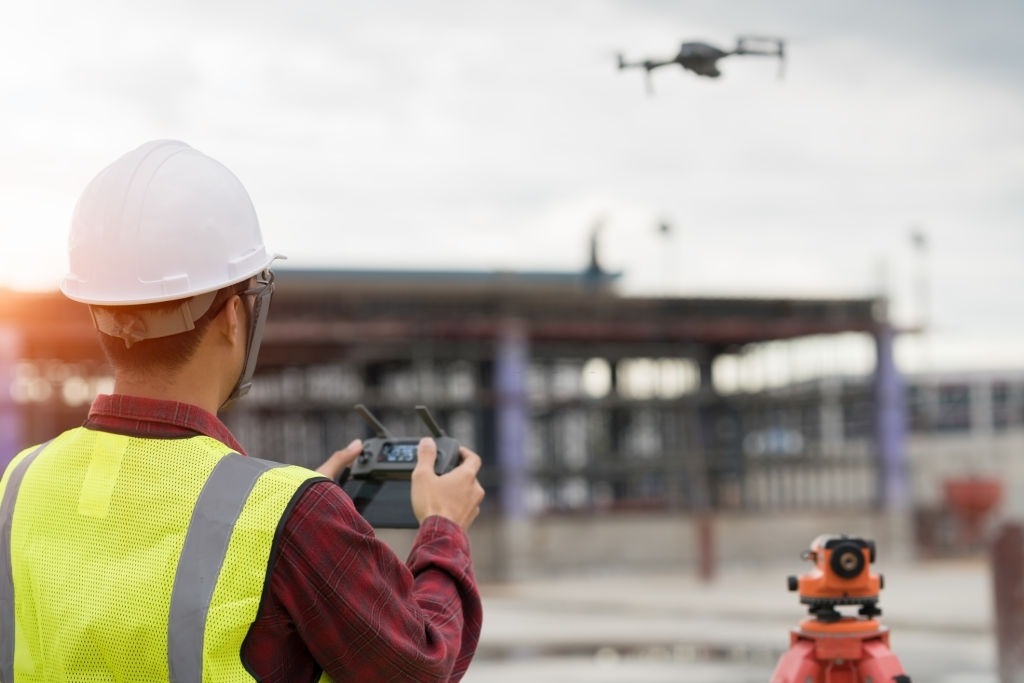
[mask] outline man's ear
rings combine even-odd
[[[220,332],[233,342],[237,339],[238,331],[238,327],[242,325],[244,318],[242,310],[243,302],[240,296],[235,294],[228,299],[217,316],[218,328]]]

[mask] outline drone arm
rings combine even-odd
[[[645,60],[641,62],[626,62],[621,53],[617,55],[617,63],[620,70],[628,68],[643,68],[646,75],[646,90],[649,95],[653,94],[653,84],[651,78],[651,71],[657,68],[671,64],[676,63],[678,60]]]
[[[657,68],[677,63],[677,59],[673,59],[669,60],[645,60],[641,65],[645,70],[649,72]]]
[[[675,60],[645,60],[641,62],[626,62],[621,55],[618,58],[618,69],[635,68],[642,68],[647,72],[660,67],[675,63]]]

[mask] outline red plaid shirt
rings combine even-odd
[[[323,669],[335,681],[459,681],[475,653],[481,628],[482,608],[472,569],[468,538],[459,526],[437,515],[424,520],[405,564],[374,533],[343,490],[331,481],[310,485],[296,502],[283,528],[269,578],[269,587],[241,653],[248,670],[260,681],[315,681]],[[96,397],[85,426],[89,428],[152,438],[178,438],[201,434],[215,438],[241,454],[245,452],[219,418],[193,405],[118,395]]]

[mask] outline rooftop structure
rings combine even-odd
[[[770,414],[757,400],[725,400],[715,395],[714,359],[765,343],[813,336],[858,333],[874,339],[878,358],[874,382],[864,391],[861,429],[878,447],[850,455],[867,487],[855,496],[867,505],[900,489],[899,408],[890,329],[883,298],[829,298],[626,296],[616,290],[618,275],[601,269],[594,258],[582,272],[420,271],[279,268],[253,394],[225,417],[256,455],[315,465],[342,440],[360,434],[365,426],[350,412],[353,403],[364,402],[387,423],[401,425],[413,403],[425,402],[455,437],[475,445],[490,461],[491,480],[505,514],[523,515],[529,510],[643,501],[672,506],[743,505],[749,471],[742,452],[743,430],[775,433]],[[38,368],[33,382],[60,384],[15,407],[23,415],[20,438],[27,443],[82,420],[86,398],[96,390],[105,366],[87,309],[57,293],[10,293],[0,298],[0,327],[8,331],[6,359]],[[636,358],[691,368],[695,379],[691,387],[638,399],[621,389],[620,369]],[[608,370],[608,388],[600,397],[579,390],[586,363],[596,359]]]

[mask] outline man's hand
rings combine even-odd
[[[435,474],[436,444],[432,438],[424,437],[418,444],[416,466],[412,474],[411,496],[413,511],[419,522],[432,515],[440,515],[453,521],[464,529],[468,529],[480,512],[480,505],[486,493],[476,477],[482,464],[479,455],[465,447],[460,447],[461,463],[453,469],[441,476]]]
[[[352,464],[362,451],[362,440],[355,439],[342,449],[334,452],[323,464],[316,469],[317,472],[337,481],[344,469]]]

